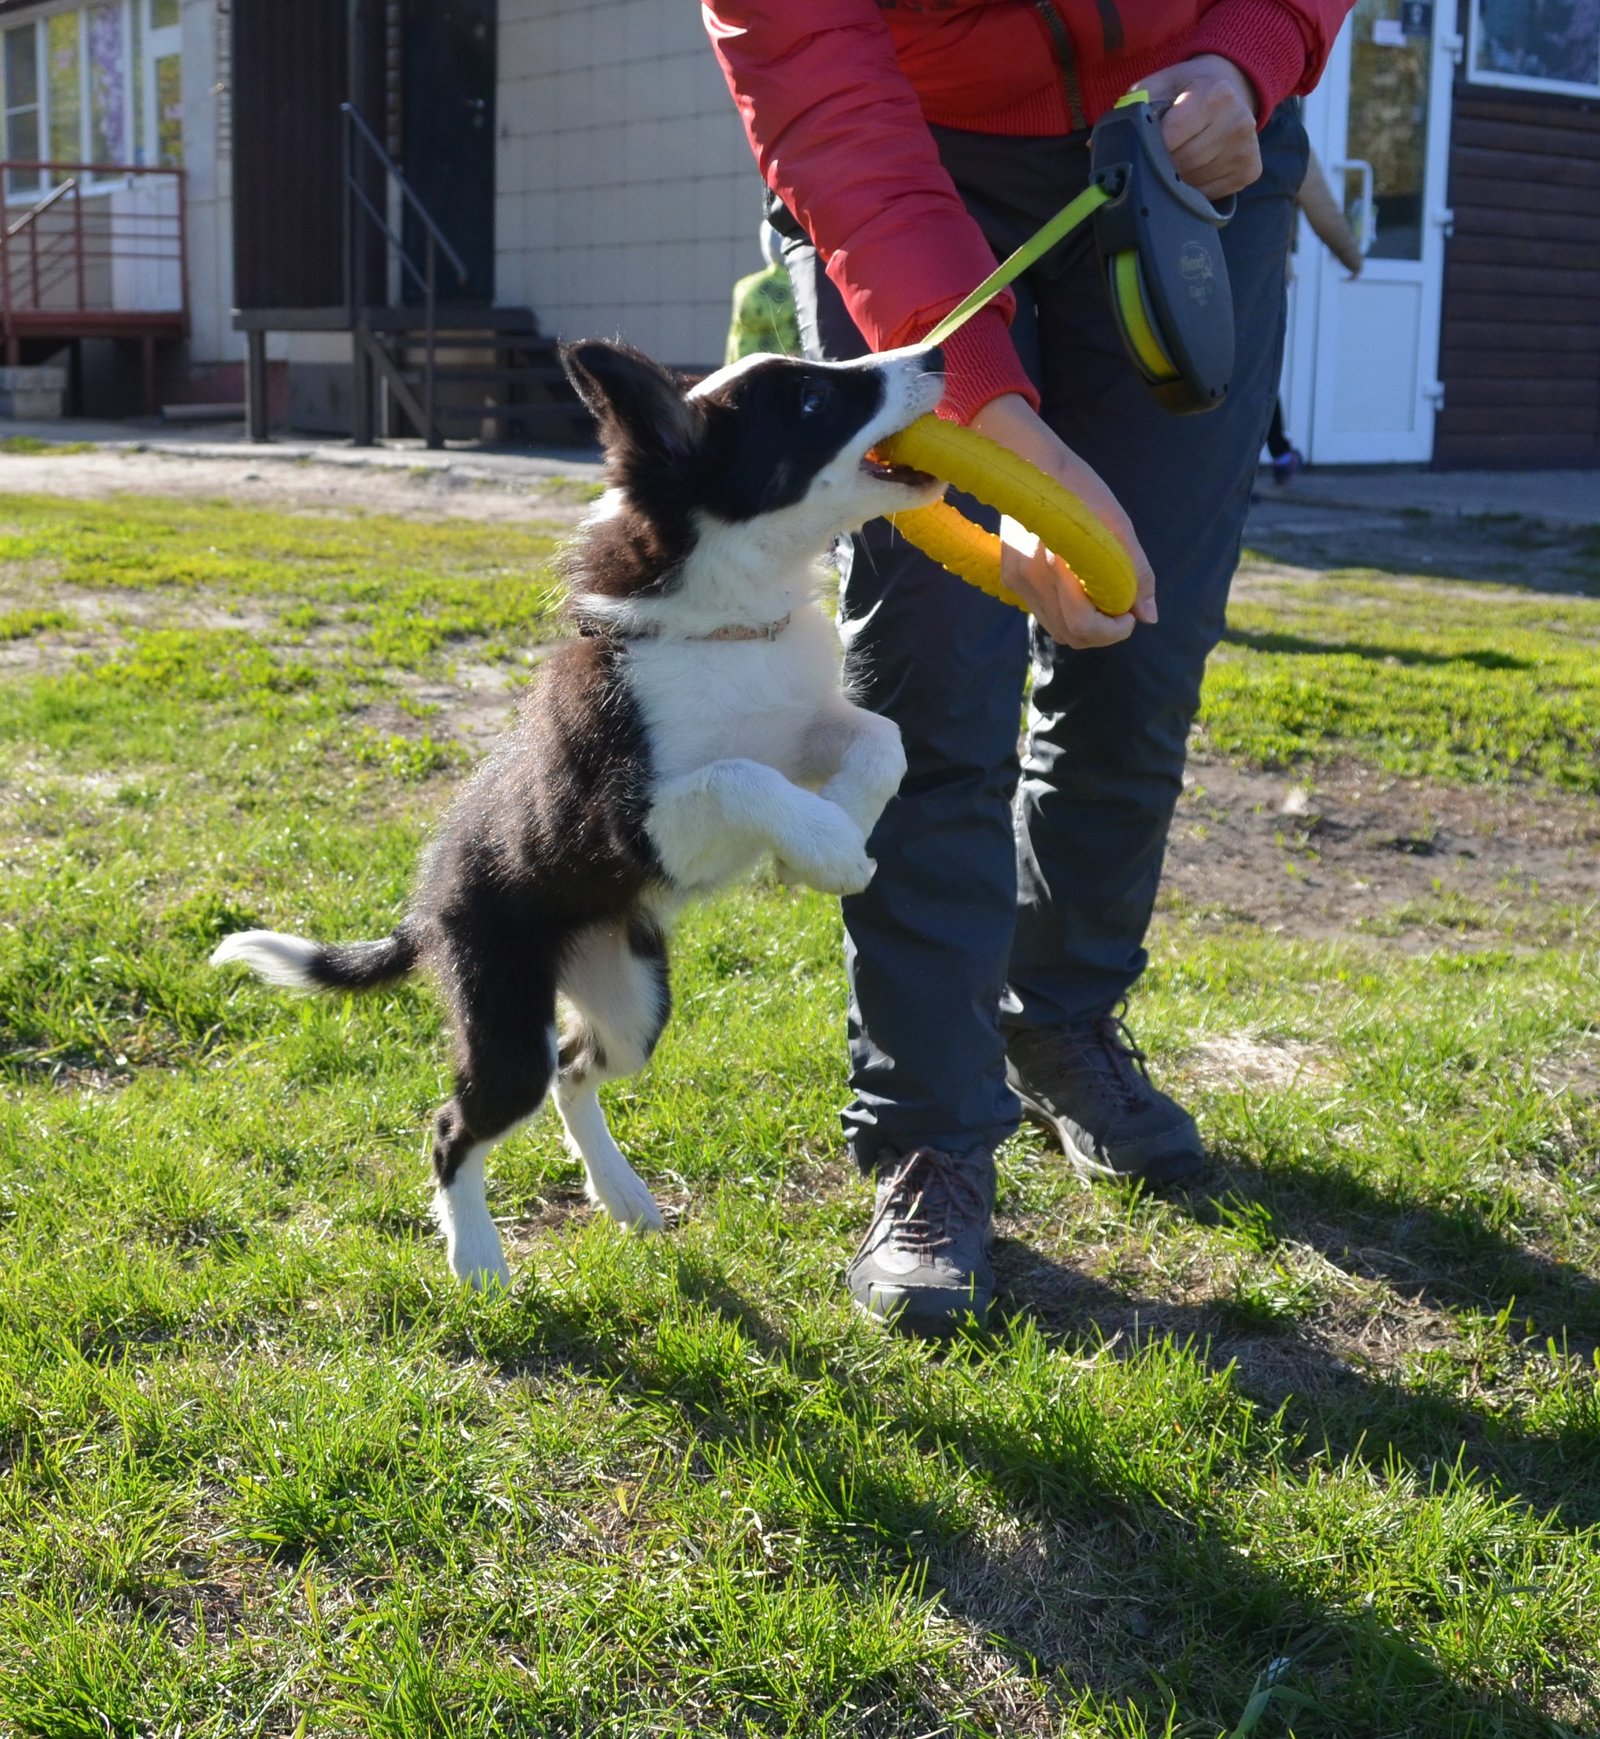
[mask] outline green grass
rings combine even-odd
[[[0,453],[11,455],[30,456],[53,456],[95,451],[94,443],[79,441],[48,441],[38,437],[22,435],[9,435],[0,438]]]
[[[353,1001],[287,999],[205,966],[217,938],[252,922],[352,938],[388,928],[454,772],[442,722],[398,704],[460,663],[523,665],[550,626],[547,534],[134,501],[98,505],[0,500],[0,602],[43,614],[0,696],[0,1734],[1105,1735],[1551,1735],[1600,1725],[1600,1219],[1596,917],[1580,915],[1565,946],[1507,946],[1468,927],[1433,955],[1395,950],[1376,934],[1315,943],[1170,912],[1159,921],[1137,1021],[1166,1081],[1195,1102],[1219,1159],[1210,1189],[1182,1202],[1077,1186],[1027,1137],[1004,1156],[997,1328],[941,1350],[880,1336],[847,1309],[838,1281],[867,1199],[840,1159],[842,996],[834,905],[758,881],[689,916],[675,952],[676,1020],[651,1071],[609,1093],[615,1130],[677,1218],[667,1237],[629,1241],[592,1216],[548,1117],[497,1153],[491,1187],[518,1285],[489,1300],[456,1291],[427,1218],[421,1131],[446,1086],[439,1013],[422,986]],[[1527,697],[1581,684],[1595,605],[1361,582],[1361,608],[1297,592],[1244,610],[1207,695],[1209,738],[1243,759],[1422,756],[1449,775],[1584,789],[1582,733]],[[1517,753],[1420,704],[1417,673],[1443,672],[1490,715],[1522,681]],[[1271,1092],[1216,1075],[1207,1042],[1237,1038],[1304,1064]],[[1307,731],[1297,693],[1311,659],[1349,705]]]
[[[1272,594],[1270,601],[1234,604],[1226,637],[1209,674],[1201,729],[1205,748],[1270,766],[1290,766],[1352,754],[1397,774],[1477,782],[1536,779],[1585,792],[1600,792],[1600,599],[1493,592],[1465,583],[1410,584],[1337,574],[1315,585]]]
[[[69,628],[75,625],[75,620],[70,613],[53,609],[19,609],[0,613],[0,642],[23,639],[50,631]]]

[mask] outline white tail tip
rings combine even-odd
[[[241,961],[263,981],[287,988],[309,990],[321,988],[311,969],[321,952],[320,945],[296,936],[264,930],[250,930],[229,935],[209,957],[214,967]]]

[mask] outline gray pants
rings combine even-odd
[[[871,1170],[881,1149],[992,1147],[1017,1127],[1017,1106],[1003,1076],[1006,1031],[1083,1024],[1115,1006],[1137,980],[1207,656],[1220,637],[1255,467],[1277,394],[1285,316],[1285,261],[1307,142],[1296,114],[1284,109],[1262,131],[1263,177],[1243,193],[1224,240],[1236,311],[1238,360],[1225,406],[1199,417],[1166,413],[1133,373],[1116,331],[1091,236],[1083,229],[1024,275],[1013,336],[1041,395],[1044,420],[1104,478],[1130,515],[1156,575],[1160,622],[1114,647],[1082,652],[1055,646],[1025,618],[946,574],[876,521],[846,552],[841,613],[851,677],[865,704],[894,718],[903,733],[910,770],[870,841],[878,872],[866,892],[845,900],[853,1099],[843,1118],[856,1161]],[[1002,259],[1087,184],[1087,137],[1014,139],[934,129],[944,164]],[[855,357],[866,347],[810,246],[786,245],[805,345],[817,356]],[[1020,767],[1017,742],[1030,651],[1035,683]]]

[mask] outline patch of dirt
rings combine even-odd
[[[1466,787],[1392,777],[1355,766],[1322,769],[1313,782],[1197,758],[1191,761],[1171,838],[1162,906],[1308,938],[1331,938],[1359,931],[1402,947],[1436,946],[1442,941],[1495,934],[1567,908],[1600,908],[1600,807],[1590,799],[1500,787]]]
[[[475,753],[483,752],[514,723],[517,694],[529,678],[526,666],[461,663],[455,666],[449,683],[402,673],[399,682],[411,701],[433,710],[424,719],[396,711],[393,722],[374,718],[366,721],[377,728],[408,735],[424,732],[438,738],[448,735]],[[545,657],[552,648],[535,646],[527,655],[534,663]]]
[[[1290,1087],[1328,1075],[1328,1066],[1313,1046],[1297,1041],[1261,1038],[1246,1031],[1214,1036],[1199,1041],[1184,1057],[1186,1077],[1197,1085],[1209,1089],[1249,1087],[1275,1089]]]
[[[292,512],[327,514],[380,513],[426,520],[465,519],[488,523],[529,522],[570,527],[587,509],[596,468],[575,463],[568,474],[535,477],[491,468],[466,456],[445,464],[360,464],[273,457],[205,458],[131,447],[35,455],[0,454],[0,492],[99,499],[123,492],[231,500],[242,505],[278,507]]]
[[[85,652],[103,653],[126,645],[126,631],[167,628],[246,631],[263,636],[278,629],[277,615],[264,604],[222,603],[216,595],[186,591],[118,589],[105,592],[52,581],[26,593],[26,601],[61,610],[72,618],[72,625],[47,629],[0,643],[0,674],[52,675],[71,668]],[[316,638],[327,640],[343,632],[337,628],[322,630]]]
[[[1287,497],[1262,497],[1251,505],[1246,541],[1252,550],[1262,551],[1306,577],[1321,580],[1347,569],[1372,569],[1386,576],[1446,577],[1498,583],[1522,589],[1590,596],[1600,594],[1600,559],[1592,529],[1544,524],[1530,519],[1443,513],[1396,513],[1354,510]],[[1274,577],[1272,564],[1249,561],[1235,595],[1247,596],[1253,582]]]

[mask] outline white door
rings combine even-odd
[[[1363,270],[1355,280],[1301,221],[1292,266],[1290,333],[1284,379],[1286,426],[1296,445],[1315,463],[1427,462],[1432,455],[1434,421],[1440,400],[1437,364],[1444,249],[1451,214],[1445,207],[1451,80],[1459,46],[1451,0],[1359,0],[1337,42],[1322,81],[1305,105],[1305,118],[1313,149],[1367,253]]]

